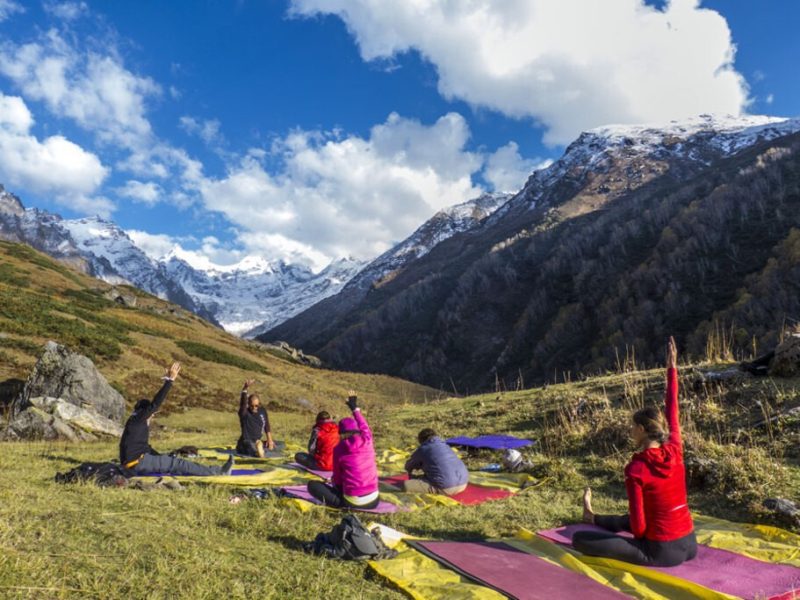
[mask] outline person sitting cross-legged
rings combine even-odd
[[[325,505],[338,508],[373,509],[379,505],[378,477],[372,432],[357,403],[355,392],[351,391],[347,403],[353,414],[352,418],[343,418],[339,423],[340,440],[333,452],[333,473],[331,482],[312,481],[307,484],[308,492]]]
[[[265,445],[267,450],[274,450],[275,446],[272,436],[270,423],[266,409],[261,405],[259,396],[254,393],[249,393],[250,386],[254,383],[253,379],[244,382],[240,397],[238,412],[241,433],[237,442],[236,451],[240,455],[263,458],[265,454]],[[265,434],[266,442],[261,440],[262,433]]]
[[[309,469],[327,471],[333,471],[333,452],[340,439],[339,428],[327,411],[320,411],[317,416],[308,444],[308,452],[299,452],[295,454],[295,462]]]
[[[665,403],[666,423],[659,410],[652,407],[643,408],[632,414],[631,435],[638,449],[624,470],[629,509],[626,515],[595,515],[591,505],[591,489],[585,489],[583,503],[584,521],[598,526],[608,531],[580,531],[573,536],[573,547],[583,554],[614,559],[635,564],[662,567],[676,566],[695,557],[697,553],[697,543],[691,514],[687,501],[683,446],[679,421],[677,351],[674,339],[670,337],[667,354],[667,386]],[[614,534],[623,531],[632,533],[634,537],[625,537]]]
[[[133,471],[137,475],[153,474],[202,476],[229,475],[233,468],[234,460],[231,456],[223,467],[210,467],[176,457],[158,454],[149,444],[150,426],[154,415],[158,412],[180,371],[180,363],[176,362],[167,371],[162,387],[152,400],[143,399],[138,401],[126,423],[120,442],[120,462],[122,466]]]
[[[433,429],[427,428],[420,431],[418,435],[419,446],[414,452],[406,463],[405,468],[410,478],[402,483],[404,492],[441,494],[451,496],[464,491],[468,485],[469,475],[466,467],[454,450],[439,437]],[[417,470],[422,470],[423,476],[419,478],[413,478],[413,472]]]

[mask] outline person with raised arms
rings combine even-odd
[[[254,393],[249,393],[250,385],[251,387],[255,380],[248,380],[244,382],[240,397],[238,412],[241,433],[236,445],[236,452],[242,455],[263,458],[265,454],[265,444],[267,450],[274,450],[275,446],[272,436],[270,423],[266,409],[260,405],[260,397]],[[265,434],[266,442],[261,440],[262,432]]]
[[[670,336],[667,353],[667,384],[665,404],[666,424],[659,410],[652,407],[642,408],[632,415],[631,436],[638,450],[625,468],[625,481],[629,507],[628,515],[614,516],[594,514],[591,504],[591,488],[584,491],[584,520],[610,532],[587,531],[575,533],[572,545],[583,554],[614,559],[636,564],[663,567],[676,566],[697,556],[697,544],[693,523],[687,501],[683,448],[679,421],[677,351],[674,339]],[[629,531],[634,537],[621,537],[613,532]]]
[[[134,410],[126,422],[120,442],[120,462],[124,468],[132,470],[136,475],[155,474],[200,476],[229,475],[233,469],[234,461],[232,455],[223,467],[210,467],[176,457],[158,454],[149,444],[150,426],[154,417],[165,400],[181,369],[180,363],[175,362],[166,372],[163,385],[152,400],[142,399],[135,403]]]
[[[372,509],[379,505],[378,479],[376,459],[371,430],[359,407],[356,394],[351,389],[347,403],[354,416],[341,419],[338,424],[340,440],[333,450],[333,474],[330,482],[313,481],[308,483],[308,492],[325,505],[337,508]]]

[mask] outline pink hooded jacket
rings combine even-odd
[[[346,496],[363,496],[376,492],[378,488],[378,478],[372,433],[360,410],[356,409],[353,413],[353,419],[342,419],[348,430],[353,423],[360,433],[341,440],[333,450],[333,484]]]

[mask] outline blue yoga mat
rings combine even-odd
[[[475,437],[462,436],[450,438],[445,441],[450,445],[493,449],[514,449],[532,445],[534,442],[530,440],[508,435],[496,435],[492,434]]]

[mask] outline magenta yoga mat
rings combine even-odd
[[[290,467],[308,472],[317,476],[323,479],[330,479],[334,473],[331,471],[319,470],[310,468],[295,462],[288,463]]]
[[[764,562],[732,552],[703,545],[698,545],[698,553],[695,559],[683,563],[675,567],[647,567],[667,574],[684,579],[714,590],[747,599],[768,599],[785,597],[795,590],[800,590],[800,569],[792,566]],[[540,536],[551,541],[565,545],[571,545],[573,535],[579,531],[607,531],[593,525],[583,524],[577,524],[538,532]],[[630,534],[619,534],[630,538]]]
[[[410,545],[428,556],[468,578],[508,596],[520,600],[548,600],[573,599],[579,596],[596,600],[618,600],[629,597],[581,574],[559,567],[536,556],[522,551],[502,542],[409,541]]]

